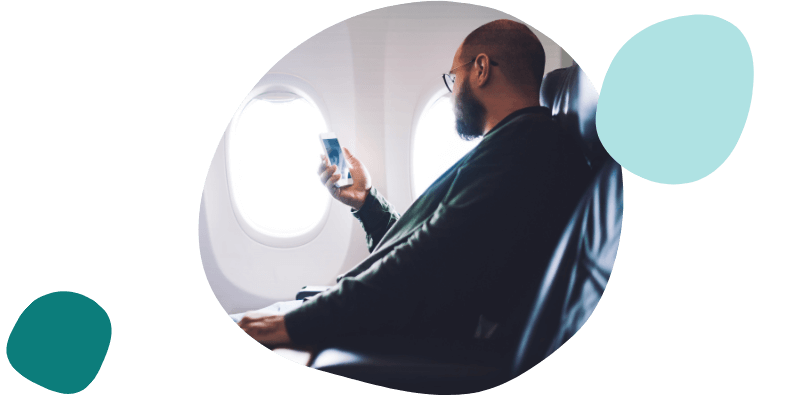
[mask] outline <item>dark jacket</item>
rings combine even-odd
[[[442,175],[415,201],[401,218],[374,188],[363,207],[356,214],[365,230],[371,255],[350,271],[341,276],[333,289],[316,296],[284,317],[290,338],[297,344],[316,343],[350,335],[391,335],[464,339],[474,336],[479,317],[504,324],[511,313],[539,283],[560,234],[592,174],[578,148],[561,134],[551,120],[549,108],[533,107],[516,111],[495,126],[478,145]]]

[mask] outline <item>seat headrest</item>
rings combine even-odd
[[[544,76],[540,92],[540,105],[550,108],[554,119],[562,130],[579,141],[590,164],[597,164],[599,159],[603,159],[608,155],[599,140],[595,124],[596,118],[596,111],[599,95],[585,74],[576,63],[571,66],[555,70]]]

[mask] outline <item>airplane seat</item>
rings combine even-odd
[[[564,132],[574,138],[583,148],[587,161],[597,173],[579,202],[563,232],[548,264],[542,282],[536,282],[526,302],[512,314],[519,323],[505,327],[504,339],[508,338],[517,345],[511,354],[498,354],[488,350],[452,343],[439,343],[379,338],[354,338],[319,350],[310,367],[361,381],[396,389],[429,394],[457,394],[470,393],[494,387],[516,377],[544,359],[569,339],[586,321],[598,303],[608,281],[619,243],[622,212],[622,182],[620,166],[608,156],[597,138],[594,119],[598,95],[578,65],[550,72],[544,79],[541,92],[541,103],[552,108],[553,117]]]
[[[539,102],[544,106],[551,108],[553,117],[561,129],[582,146],[587,162],[595,172],[595,179],[584,194],[560,239],[538,289],[530,303],[532,307],[518,320],[527,320],[518,337],[519,346],[513,359],[511,375],[516,376],[530,369],[555,351],[581,328],[596,307],[609,279],[619,244],[623,208],[622,175],[620,165],[610,157],[600,142],[595,125],[598,94],[578,65],[574,64],[570,67],[554,70],[544,78]]]

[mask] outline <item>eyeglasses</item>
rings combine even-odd
[[[449,72],[442,75],[445,84],[448,90],[452,93],[456,78],[456,75],[452,72],[475,61],[477,58],[473,58],[472,60],[468,62],[458,66],[449,71]],[[499,66],[499,64],[495,62],[490,60],[490,65]]]

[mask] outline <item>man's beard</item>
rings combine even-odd
[[[484,106],[474,97],[468,80],[464,80],[463,86],[459,96],[455,98],[454,106],[454,110],[456,118],[456,131],[462,139],[469,141],[482,136],[485,124],[486,110]]]

